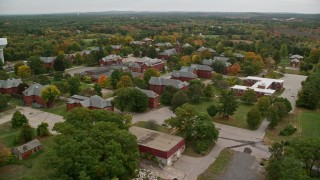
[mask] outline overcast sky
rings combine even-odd
[[[0,14],[38,14],[51,13],[74,12],[83,12],[116,11],[191,11],[222,12],[282,12],[305,13],[320,13],[320,0],[0,0]]]

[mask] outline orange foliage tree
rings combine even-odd
[[[103,75],[101,76],[100,76],[98,80],[98,84],[102,87],[106,87],[108,82],[108,78],[104,75]]]
[[[235,63],[229,67],[229,72],[231,75],[235,75],[239,72],[241,68],[239,64],[237,63]]]

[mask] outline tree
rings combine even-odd
[[[147,109],[148,105],[148,97],[142,92],[136,88],[120,88],[122,89],[118,89],[116,93],[117,95],[115,98],[115,105],[121,112],[125,112],[123,111],[127,110],[135,112],[143,112]]]
[[[134,86],[139,88],[142,89],[148,89],[148,84],[142,79],[138,78],[134,78],[133,81]]]
[[[102,87],[107,87],[108,83],[108,78],[104,75],[100,76],[99,76],[98,80],[98,84]]]
[[[56,86],[52,85],[45,87],[41,92],[41,96],[44,100],[46,102],[46,106],[48,107],[52,107],[56,98],[60,95],[60,92]]]
[[[268,127],[271,129],[275,128],[277,125],[279,121],[279,119],[278,114],[276,109],[270,108],[270,110],[268,112],[267,118],[270,123],[269,123]]]
[[[219,112],[222,114],[224,119],[226,116],[227,120],[231,114],[232,116],[238,107],[238,102],[236,102],[236,99],[234,95],[233,91],[222,91],[220,98],[219,96],[219,101],[221,104],[219,108]]]
[[[235,75],[239,72],[241,68],[239,64],[240,63],[235,63],[229,67],[229,71],[230,75]]]
[[[129,87],[133,87],[133,83],[131,77],[126,75],[125,75],[121,76],[121,77],[117,84],[117,89]]]
[[[28,62],[27,64],[29,65],[34,75],[38,75],[43,73],[45,72],[45,68],[43,67],[43,63],[40,59],[39,57],[35,56],[30,56],[32,57],[28,58],[27,62]]]
[[[273,103],[271,108],[275,109],[277,112],[277,116],[278,114],[279,120],[280,120],[288,114],[288,111],[284,102],[277,102]]]
[[[146,83],[149,83],[150,78],[153,77],[158,77],[160,76],[160,72],[156,69],[152,68],[150,68],[146,70],[144,74],[144,77],[143,78]]]
[[[251,129],[255,129],[259,124],[261,120],[261,114],[258,108],[254,107],[247,113],[247,123]]]
[[[6,72],[7,71],[1,70],[0,71],[0,80],[6,80],[10,77],[9,76]]]
[[[270,106],[271,106],[271,102],[270,97],[266,96],[262,96],[264,97],[260,97],[258,100],[256,105],[259,110],[262,114],[262,116],[265,116],[268,111]]]
[[[79,94],[79,95],[88,97],[92,96],[97,95],[97,92],[93,89],[89,87],[88,88],[82,89],[80,93]]]
[[[62,95],[63,94],[70,92],[69,91],[67,82],[54,82],[52,85],[56,86]]]
[[[8,102],[6,96],[4,94],[0,94],[0,110],[1,110],[7,107],[8,106]]]
[[[212,85],[210,84],[208,84],[204,89],[203,91],[204,97],[208,100],[212,99],[214,96],[214,89]]]
[[[114,89],[117,87],[117,84],[120,79],[122,75],[122,72],[119,70],[114,70],[111,75],[110,77],[111,81],[111,84]]]
[[[201,99],[203,96],[203,92],[201,86],[202,85],[194,84],[190,86],[188,92],[188,98],[191,102],[196,103],[198,103]]]
[[[218,107],[214,104],[210,105],[207,109],[207,113],[212,117],[214,117],[219,111]]]
[[[242,99],[240,100],[248,104],[254,104],[257,100],[257,96],[256,92],[252,89],[248,89],[248,90],[244,92],[240,99]]]
[[[48,124],[46,122],[42,122],[42,123],[38,125],[37,130],[37,135],[41,137],[49,136],[50,134],[48,128]]]
[[[36,80],[39,84],[44,85],[50,84],[51,81],[50,80],[46,75],[39,75]]]
[[[158,54],[155,48],[156,47],[151,47],[148,49],[147,56],[151,58],[156,58]]]
[[[29,124],[25,123],[21,126],[21,128],[19,136],[19,140],[23,143],[25,143],[31,141],[33,139],[34,135],[33,129]]]
[[[225,70],[226,66],[225,62],[220,61],[216,61],[212,63],[212,67],[215,72],[220,73],[220,74],[225,73]]]
[[[20,76],[22,78],[26,78],[30,77],[31,73],[30,67],[26,65],[21,65],[23,66],[19,66],[18,71],[18,76]]]
[[[12,128],[20,128],[23,124],[28,123],[28,121],[25,115],[21,114],[20,111],[16,111],[13,115],[11,121]]]
[[[173,95],[180,90],[178,89],[173,86],[166,86],[161,96],[160,97],[160,102],[163,104],[167,105],[171,105]]]
[[[63,72],[65,69],[66,68],[64,60],[64,56],[63,54],[59,54],[56,58],[54,62],[53,67],[55,71],[59,71]]]
[[[191,142],[197,146],[197,153],[201,153],[205,152],[210,144],[217,140],[219,133],[212,121],[210,116],[204,113],[200,113],[195,111],[195,107],[187,103],[179,107],[175,111],[176,117],[170,118],[164,121],[173,128],[177,130],[179,134],[186,138],[186,140]]]
[[[59,133],[56,143],[57,144],[49,155],[47,163],[50,167],[56,169],[56,174],[59,179],[80,179],[84,177],[95,179],[132,179],[139,164],[139,155],[136,137],[127,130],[130,125],[128,121],[128,117],[104,110],[90,110],[86,108],[75,108],[67,114],[65,122],[60,123],[56,123],[54,129],[58,131]]]
[[[14,66],[14,72],[17,76],[18,74],[18,68],[23,65],[26,65],[22,62],[17,62]]]
[[[102,92],[101,92],[102,90],[101,86],[98,84],[94,84],[94,86],[93,87],[97,94],[97,95],[102,96]]]
[[[183,105],[184,104],[189,102],[187,94],[182,90],[180,90],[174,94],[171,101],[172,109],[174,112],[175,110],[175,109]]]
[[[191,61],[190,57],[188,56],[183,56],[180,58],[179,65],[182,66],[190,66],[192,62]]]
[[[278,64],[279,64],[281,60],[280,52],[276,50],[275,52],[274,50],[274,52],[272,56],[272,57],[277,65]]]
[[[62,72],[55,72],[54,75],[53,79],[56,81],[59,81],[63,79],[63,77],[64,77]]]
[[[309,109],[315,109],[318,107],[320,99],[319,90],[316,86],[316,83],[312,83],[308,82],[303,85],[302,90],[299,91],[298,95],[298,99],[296,102],[297,107],[303,107]]]
[[[310,52],[310,53],[307,59],[306,59],[308,63],[317,64],[319,62],[320,58],[320,51],[319,47],[317,50],[317,48],[313,48]]]
[[[282,59],[284,59],[288,57],[288,49],[286,44],[282,44],[280,50],[280,55]]]
[[[288,112],[288,113],[292,110],[292,106],[290,102],[287,98],[279,97],[277,97],[273,99],[273,103],[278,102],[283,102],[285,105]]]
[[[68,78],[67,81],[68,86],[69,90],[69,92],[71,96],[79,93],[80,91],[81,82],[79,77],[75,76],[74,77]]]
[[[80,53],[76,53],[75,60],[77,65],[79,65],[83,63],[83,59]]]

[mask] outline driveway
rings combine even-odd
[[[169,118],[171,117],[175,117],[175,114],[168,108],[170,107],[162,107],[162,108],[151,110],[147,112],[141,113],[131,113],[132,117],[132,123],[135,123],[139,121],[146,121],[153,120],[159,124],[161,125],[164,121],[164,120]]]
[[[281,97],[287,98],[289,100],[292,105],[293,108],[292,112],[294,109],[296,104],[296,100],[297,98],[298,92],[301,88],[301,82],[306,80],[307,76],[298,75],[290,74],[284,74],[284,77],[282,78],[280,78],[284,80],[284,86],[285,90],[282,94]]]
[[[48,123],[49,127],[48,126],[49,131],[53,134],[57,134],[56,133],[55,131],[52,131],[52,129],[55,123],[59,122],[63,122],[64,120],[62,116],[57,115],[50,113],[42,111],[29,107],[22,107],[18,106],[17,105],[16,110],[19,111],[26,116],[29,121],[29,123],[33,128],[37,128],[37,126],[43,122],[44,122]],[[6,115],[0,118],[0,124],[2,124],[6,122],[11,121],[13,114],[16,111],[12,111],[12,113]]]

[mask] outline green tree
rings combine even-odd
[[[286,44],[282,44],[280,50],[280,55],[282,59],[284,59],[288,57],[288,49]]]
[[[80,53],[76,53],[75,58],[76,63],[77,65],[81,65],[83,63],[83,59]]]
[[[203,96],[203,92],[201,86],[201,85],[194,84],[190,86],[188,92],[188,97],[189,97],[188,99],[193,103],[198,103],[201,99]]]
[[[268,127],[272,129],[276,127],[279,121],[279,119],[278,114],[276,109],[270,108],[269,112],[268,110],[267,118],[270,123],[269,123]]]
[[[79,93],[80,91],[81,82],[79,77],[75,76],[74,77],[68,78],[67,81],[69,92],[71,96]]]
[[[244,93],[241,97],[240,99],[247,104],[254,104],[257,100],[257,96],[256,92],[252,89],[248,89],[248,90],[244,92]]]
[[[50,134],[48,128],[48,124],[44,122],[42,122],[42,123],[38,125],[37,130],[37,135],[41,137],[49,136]]]
[[[269,109],[271,105],[271,101],[270,97],[266,96],[262,96],[264,97],[260,97],[258,100],[256,105],[259,110],[262,114],[262,116],[265,116]]]
[[[278,114],[279,120],[280,120],[286,116],[287,114],[288,116],[288,111],[286,107],[284,102],[277,102],[273,103],[273,104],[271,108],[275,109],[277,112],[277,116]]]
[[[212,63],[212,67],[215,72],[220,73],[220,74],[225,73],[225,70],[226,66],[224,62],[220,61],[216,61]]]
[[[18,74],[18,68],[23,65],[26,65],[22,62],[17,62],[14,66],[14,72],[17,76]]]
[[[117,95],[115,98],[115,105],[121,112],[125,112],[123,111],[127,110],[135,112],[143,112],[147,109],[148,105],[148,97],[144,93],[139,90],[135,88],[122,88],[117,90]]]
[[[288,113],[292,110],[292,106],[290,102],[287,98],[279,97],[277,97],[272,100],[273,103],[278,102],[283,102],[285,105],[288,112]]]
[[[63,72],[65,69],[66,68],[64,60],[64,56],[63,54],[59,54],[56,58],[54,62],[53,67],[55,71],[59,71]]]
[[[31,76],[31,72],[30,67],[26,65],[21,65],[23,66],[19,66],[18,71],[18,76],[22,78],[27,78]]]
[[[7,71],[1,70],[0,71],[0,80],[6,80],[10,77],[9,76],[6,72]]]
[[[56,86],[52,85],[45,87],[41,92],[41,97],[43,98],[46,103],[47,107],[52,107],[56,98],[60,95],[60,92]]]
[[[247,123],[251,129],[253,129],[257,128],[257,127],[259,124],[261,120],[261,114],[259,110],[257,109],[259,108],[253,107],[247,114]]]
[[[5,109],[8,105],[8,101],[5,95],[4,94],[0,94],[0,110]]]
[[[144,77],[143,77],[146,83],[149,83],[150,78],[153,77],[158,77],[160,76],[160,72],[156,69],[152,68],[148,69],[147,69],[144,74]]]
[[[102,97],[102,91],[101,93],[102,89],[101,86],[98,84],[94,84],[94,86],[93,87],[97,94],[98,95]]]
[[[167,105],[171,105],[172,98],[175,93],[179,91],[179,89],[178,89],[173,86],[166,86],[161,96],[160,97],[160,102],[163,104]]]
[[[39,84],[44,85],[50,84],[51,81],[50,80],[48,77],[49,76],[43,75],[39,75],[36,79],[36,80]]]
[[[207,109],[207,113],[212,117],[216,116],[216,115],[219,111],[218,107],[214,104],[210,105]]]
[[[30,56],[32,57],[28,58],[27,62],[29,63],[26,63],[30,66],[31,70],[34,75],[38,75],[44,73],[45,71],[45,67],[44,69],[43,63],[40,59],[39,57],[35,56]]]
[[[315,109],[318,107],[320,100],[319,88],[317,88],[316,83],[308,82],[306,82],[303,86],[301,91],[299,91],[298,95],[298,99],[296,102],[297,107],[303,107],[309,109]]]
[[[221,104],[219,108],[219,112],[222,114],[224,119],[226,116],[227,120],[231,114],[232,116],[236,110],[237,109],[239,104],[238,103],[234,95],[233,91],[222,91],[220,98],[219,96],[219,101]]]
[[[204,95],[204,97],[208,100],[212,99],[214,96],[214,89],[212,85],[210,84],[208,84],[204,89],[203,91]]]
[[[117,84],[117,89],[129,87],[133,87],[133,83],[131,77],[126,75],[125,75],[121,76],[121,77]]]
[[[139,88],[142,89],[148,89],[148,84],[142,79],[138,78],[134,78],[133,81],[134,86]]]
[[[174,110],[175,112],[175,109],[183,105],[184,104],[189,102],[187,94],[182,90],[180,90],[176,92],[173,96],[171,102],[173,112]]]
[[[110,77],[111,81],[111,84],[114,89],[117,87],[117,84],[120,79],[122,75],[122,72],[119,70],[114,70],[111,75]]]
[[[59,81],[63,79],[63,77],[64,77],[62,72],[55,72],[54,75],[53,79],[56,81]]]
[[[26,123],[22,125],[21,128],[19,136],[19,140],[23,143],[24,143],[28,142],[32,140],[34,136],[34,132],[32,127],[28,124]]]
[[[155,48],[156,47],[151,47],[148,49],[147,56],[151,58],[156,58],[158,54]]]
[[[28,121],[25,115],[21,114],[20,111],[16,111],[13,115],[11,121],[12,128],[20,128],[23,124],[28,123]]]

